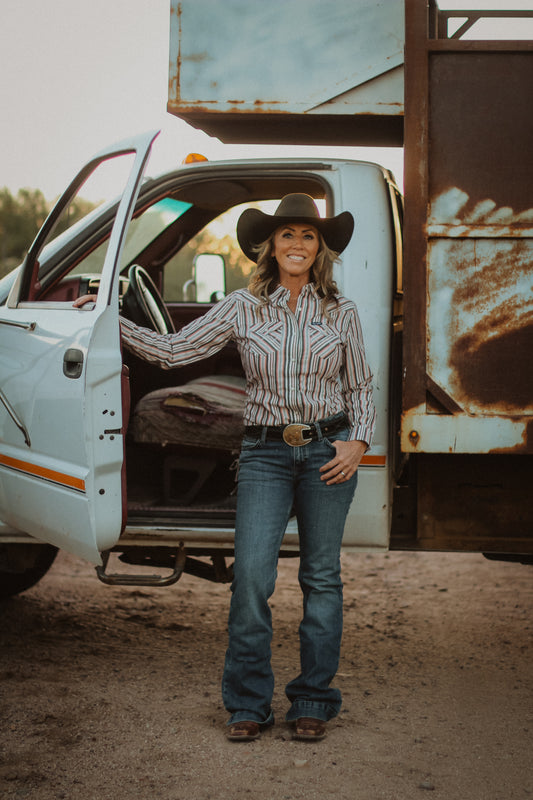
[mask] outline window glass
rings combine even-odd
[[[166,197],[152,205],[140,215],[132,220],[129,227],[121,261],[121,267],[135,261],[137,255],[143,251],[145,247],[188,210],[192,204],[169,197]],[[107,248],[107,240],[91,252],[77,265],[71,274],[97,274],[101,273]]]
[[[165,266],[163,298],[168,302],[202,302],[210,299],[210,293],[197,295],[196,290],[195,258],[203,254],[216,254],[223,257],[225,268],[225,293],[247,286],[255,264],[245,257],[239,246],[236,235],[237,221],[244,208],[257,207],[266,213],[272,213],[279,204],[279,199],[235,206],[215,218],[184,246]]]

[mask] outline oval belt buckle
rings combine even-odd
[[[303,436],[303,431],[311,431],[311,426],[306,424],[301,424],[296,423],[287,425],[283,430],[282,437],[287,444],[293,447],[299,447],[307,444],[311,441],[311,437],[305,438]]]

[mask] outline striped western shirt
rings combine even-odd
[[[300,293],[295,314],[288,307],[290,291],[279,285],[266,305],[245,289],[235,291],[175,334],[161,335],[121,318],[122,339],[126,347],[144,359],[170,369],[213,355],[231,340],[235,341],[239,350],[246,378],[245,425],[277,425],[295,422],[310,423],[346,411],[351,424],[350,439],[371,443],[375,420],[375,411],[372,395],[372,375],[366,362],[359,318],[354,303],[342,296],[338,296],[338,304],[329,306],[329,317],[324,314],[320,298],[312,284],[307,284]]]

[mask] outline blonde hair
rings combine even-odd
[[[251,294],[262,301],[262,305],[268,304],[270,296],[279,285],[279,274],[277,262],[273,254],[273,246],[276,230],[265,241],[253,248],[258,255],[256,267],[252,274],[248,288]],[[328,306],[332,303],[337,304],[339,291],[333,276],[333,268],[340,255],[327,246],[321,233],[317,231],[319,247],[315,261],[311,269],[311,280],[318,294],[322,299],[322,310],[328,316]]]

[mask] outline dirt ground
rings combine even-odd
[[[106,587],[97,580],[92,566],[61,553],[48,575],[35,587],[1,606],[0,658],[2,719],[0,731],[0,797],[81,800],[211,800],[315,800],[334,796],[338,800],[401,800],[427,796],[445,800],[507,800],[533,798],[532,614],[533,567],[491,562],[475,555],[394,553],[383,555],[344,555],[345,637],[337,685],[343,690],[344,706],[340,716],[330,723],[327,738],[319,743],[294,742],[283,720],[286,707],[283,688],[297,668],[297,627],[301,608],[295,560],[283,560],[273,603],[276,726],[255,742],[233,744],[224,739],[225,712],[220,702],[219,683],[225,645],[229,588],[188,576],[167,589]]]

